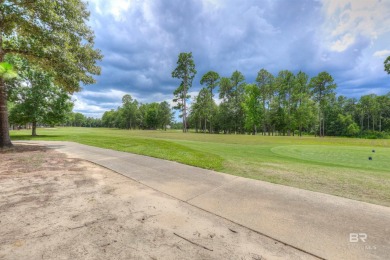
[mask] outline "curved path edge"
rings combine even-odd
[[[138,182],[202,209],[229,220],[271,238],[319,258],[330,259],[390,259],[390,208],[334,196],[256,180],[248,179],[185,165],[175,162],[123,152],[89,146],[71,142],[47,141],[21,141],[16,143],[22,143],[42,145],[66,154],[70,157],[84,159],[107,168],[130,178]]]

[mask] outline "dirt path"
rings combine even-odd
[[[68,158],[63,154],[37,146],[23,146],[19,145],[14,153],[0,154],[0,259],[287,259],[307,259],[311,256],[240,226],[156,191],[116,173],[83,160]]]

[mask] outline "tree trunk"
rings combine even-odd
[[[7,93],[4,81],[0,78],[0,149],[4,148],[8,148],[13,146],[9,135],[8,110],[7,112]],[[0,62],[4,61],[5,54],[2,48],[2,36],[0,33]]]
[[[183,131],[184,133],[187,132],[187,125],[186,110],[186,102],[184,99],[184,105],[183,120]]]
[[[8,112],[7,109],[7,101],[6,90],[4,82],[1,78],[0,81],[0,149],[5,148],[13,147],[9,134]]]
[[[36,130],[37,126],[37,122],[34,121],[32,124],[32,136],[37,136]]]
[[[186,75],[184,79],[183,100],[183,132],[187,132],[187,110],[186,103],[188,83],[187,81],[187,77]]]
[[[210,115],[209,126],[209,130],[210,128],[209,132],[211,135],[212,131],[212,125],[213,117],[212,113],[213,109],[212,110],[213,104],[213,94],[212,87],[210,90],[211,94],[210,105],[210,109],[209,114],[210,112],[209,117]]]
[[[186,103],[184,100],[184,105],[183,120],[183,132],[186,133],[187,131],[187,124],[186,109]]]
[[[262,135],[265,135],[266,131],[266,119],[265,115],[266,111],[265,113],[266,109],[265,102],[265,98],[263,98],[263,112],[262,125],[263,131]]]
[[[319,120],[319,136],[320,138],[322,133],[321,128],[321,112],[319,108],[318,118]]]
[[[183,126],[183,134],[185,131],[185,119],[183,114],[183,120],[182,118]]]

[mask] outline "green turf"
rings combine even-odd
[[[343,138],[285,137],[238,135],[215,135],[190,133],[184,134],[179,131],[136,131],[105,129],[81,128],[61,128],[57,129],[37,129],[40,136],[32,138],[27,131],[11,131],[12,140],[67,140],[95,146],[136,153],[181,162],[187,164],[240,176],[326,193],[383,205],[390,206],[390,140],[374,140]],[[374,160],[367,160],[370,155]]]
[[[325,165],[338,166],[343,166],[351,168],[373,170],[380,170],[385,171],[390,170],[390,148],[377,147],[374,152],[366,147],[346,146],[341,147],[337,146],[323,145],[290,145],[288,146],[278,146],[271,149],[272,152],[281,155],[311,162],[321,163]],[[371,157],[372,160],[367,159]]]

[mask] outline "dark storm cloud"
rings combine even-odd
[[[245,75],[247,82],[253,82],[259,69],[264,68],[275,74],[282,70],[287,69],[297,72],[301,70],[313,76],[324,70],[330,72],[334,77],[342,94],[357,95],[365,94],[374,85],[377,92],[385,82],[383,72],[373,71],[364,76],[365,67],[360,65],[363,59],[368,59],[373,56],[364,52],[372,46],[372,38],[366,34],[358,35],[349,35],[343,31],[335,33],[327,21],[333,0],[315,1],[304,0],[294,1],[286,0],[272,1],[262,0],[246,1],[190,0],[186,1],[176,0],[137,1],[125,0],[109,1],[95,0],[90,3],[91,17],[90,23],[96,34],[96,47],[102,50],[105,59],[100,63],[103,75],[97,77],[98,83],[92,86],[85,86],[85,92],[77,93],[76,111],[88,111],[92,115],[99,116],[105,110],[119,106],[123,95],[127,92],[142,102],[162,101],[172,99],[172,92],[179,85],[179,80],[171,78],[171,72],[175,68],[178,54],[182,52],[192,52],[198,72],[191,91],[197,91],[201,88],[199,81],[202,75],[210,70],[215,70],[222,76],[230,76],[234,70],[239,70]],[[334,8],[338,13],[332,16],[345,16],[347,21],[348,8],[353,8],[347,4],[340,8]],[[371,82],[378,74],[382,77],[378,84]],[[370,66],[371,62],[365,62],[366,66]]]

